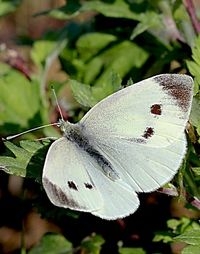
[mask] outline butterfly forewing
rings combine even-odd
[[[111,162],[114,169],[123,181],[127,183],[137,192],[148,192],[156,189],[171,180],[180,166],[186,151],[186,141],[184,132],[185,126],[189,116],[192,98],[192,79],[186,75],[164,74],[145,80],[120,91],[103,100],[92,109],[86,115],[80,122],[80,127],[85,135],[93,142],[93,146],[109,161]]]
[[[192,85],[193,83],[192,78],[186,75],[170,74],[163,74],[142,81],[127,88],[123,89],[101,101],[94,107],[81,119],[80,124],[81,127],[86,136],[95,141],[100,142],[107,139],[121,139],[154,147],[166,146],[176,141],[183,132],[190,113],[192,94]]]

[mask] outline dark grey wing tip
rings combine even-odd
[[[185,112],[189,112],[191,108],[191,104],[193,95],[193,82],[194,84],[192,77],[189,76],[184,74],[160,74],[162,75],[155,76],[154,79],[159,86],[161,86],[163,91],[171,97],[181,109],[181,110]]]
[[[194,82],[192,77],[186,74],[159,74],[161,75],[157,75],[153,77],[155,81],[160,83],[160,82],[164,83],[162,82],[167,82],[167,83],[171,81],[172,82],[174,82],[180,85],[180,84],[184,86],[186,86],[192,89],[193,88],[193,84]]]

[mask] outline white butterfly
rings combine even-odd
[[[150,192],[157,189],[172,179],[182,162],[187,146],[184,130],[189,117],[192,101],[193,79],[187,75],[171,74],[162,74],[142,81],[121,90],[107,97],[94,106],[78,123],[74,124],[60,120],[60,126],[65,135],[52,144],[46,157],[43,173],[43,185],[50,200],[54,205],[80,211],[89,212],[104,219],[112,220],[125,217],[135,212],[139,205],[138,192]]]

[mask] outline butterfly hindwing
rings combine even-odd
[[[78,148],[75,143],[71,142],[64,137],[54,142],[51,146],[47,154],[43,171],[43,185],[45,189],[48,196],[52,203],[58,206],[69,208],[76,210],[89,212],[98,209],[103,206],[102,196],[95,184],[88,174],[87,169],[90,165],[87,160],[82,153],[81,149]]]
[[[162,186],[173,178],[181,164],[186,151],[186,140],[184,132],[179,138],[179,140],[166,147],[160,147],[160,148],[141,145],[123,141],[119,140],[112,141],[107,140],[106,144],[104,143],[99,144],[98,148],[100,153],[107,159],[112,162],[112,166],[119,176],[120,179],[131,187],[133,191],[140,192],[149,192],[157,189]]]
[[[84,150],[82,150],[75,144],[63,137],[53,143],[48,152],[45,163],[43,173],[43,185],[49,198],[54,205],[80,211],[90,212],[97,216],[106,219],[122,218],[132,213],[137,209],[139,202],[137,195],[131,188],[128,189],[121,184],[121,180],[113,182],[102,173],[100,166],[94,158]],[[106,191],[107,195],[102,195]]]
[[[95,211],[91,212],[93,214],[104,219],[111,220],[125,217],[135,212],[139,205],[139,200],[137,195],[129,185],[124,182],[120,179],[112,180],[104,174],[102,174],[102,171],[96,160],[91,158],[87,162],[94,166],[88,168],[88,172],[92,179],[93,179],[96,186],[102,195],[104,205],[99,209]]]

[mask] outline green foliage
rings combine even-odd
[[[199,253],[200,249],[200,224],[190,219],[182,217],[179,221],[178,219],[174,219],[168,220],[167,225],[168,223],[168,228],[171,230],[168,232],[163,232],[157,233],[153,240],[156,241],[163,241],[164,243],[181,242],[185,243],[187,244],[185,248],[183,249],[181,253],[183,254],[190,253],[194,254]]]
[[[39,244],[31,249],[28,253],[29,254],[40,254],[38,253],[47,254],[61,254],[65,253],[70,254],[77,253],[98,254],[100,254],[101,249],[103,242],[104,244],[104,239],[99,235],[95,234],[84,239],[82,241],[78,247],[74,248],[73,249],[72,243],[71,243],[65,239],[62,235],[56,234],[47,234],[45,235],[44,235]]]
[[[79,250],[81,250],[85,253],[92,254],[99,254],[102,246],[104,243],[105,242],[103,238],[99,235],[94,234],[91,236],[87,237],[84,239],[82,241],[80,245]]]
[[[20,5],[21,1],[22,0],[0,0],[0,17],[8,14],[15,11],[18,6]]]
[[[199,90],[200,78],[199,70],[200,66],[200,37],[197,37],[195,41],[194,47],[192,49],[192,59],[194,60],[187,61],[187,65],[190,72],[194,77],[195,84],[195,88],[194,90],[195,94],[197,94]]]
[[[64,238],[64,236],[56,234],[48,234],[44,236],[43,237],[38,245],[31,249],[28,253],[29,254],[37,254],[41,253],[46,254],[60,254],[67,253],[72,254],[73,252],[72,244]]]
[[[40,109],[40,105],[39,88],[36,83],[32,82],[28,80],[19,72],[12,69],[5,64],[1,63],[0,66],[1,71],[0,72],[0,85],[1,89],[0,98],[0,109],[1,107],[0,116],[0,131],[4,133],[5,129],[7,133],[12,132],[14,126],[18,132],[18,130],[15,126],[19,125],[23,128],[29,128],[29,122],[34,122],[34,119]]]
[[[53,82],[60,105],[72,120],[79,119],[85,110],[93,106],[102,99],[125,86],[135,82],[156,74],[171,72],[187,72],[194,77],[195,82],[194,97],[190,119],[188,152],[182,167],[176,179],[177,193],[193,209],[192,205],[187,200],[188,195],[200,203],[200,162],[199,158],[200,114],[200,99],[199,94],[200,74],[200,37],[196,36],[194,27],[187,10],[182,1],[163,0],[153,1],[138,0],[93,1],[78,1],[68,0],[65,5],[59,8],[43,11],[34,16],[45,15],[61,20],[67,20],[67,24],[60,29],[48,32],[40,39],[34,40],[30,48],[30,56],[36,70],[30,74],[30,80],[21,73],[1,60],[0,65],[0,132],[2,136],[8,135],[49,123],[51,118],[57,120],[57,116],[54,111],[55,98],[52,101],[51,86]],[[0,168],[9,174],[30,178],[41,184],[41,175],[46,153],[50,145],[50,141],[42,142],[25,140],[16,145],[7,141],[0,160]],[[186,218],[171,219],[166,222],[168,230],[156,233],[154,242],[162,242],[167,245],[175,241],[183,242],[187,244],[181,253],[199,253],[200,231],[199,224],[194,220]],[[72,253],[79,251],[85,253],[100,253],[103,245],[106,241],[99,235],[86,236],[76,249],[61,235],[45,235],[39,244],[31,249],[28,253]],[[35,201],[35,205],[44,217],[57,219],[64,218],[78,220],[79,217],[44,203]],[[33,139],[43,137],[60,136],[59,132],[51,127],[26,135],[26,139]],[[4,15],[16,9],[19,1],[0,1],[0,16]],[[55,61],[58,61],[66,78],[59,80],[53,77],[51,81],[48,75],[52,71]],[[125,254],[131,253],[136,254],[149,253],[145,245],[140,248],[133,248],[124,246],[118,248],[118,252]],[[73,100],[69,102],[66,91],[70,89],[78,104]]]
[[[103,82],[101,86],[95,85],[97,86],[91,86],[84,84],[81,83],[75,80],[70,80],[70,85],[76,99],[80,104],[86,107],[91,107],[93,106],[99,101],[105,97],[115,92],[120,89],[121,85],[121,80],[118,74],[111,73],[110,77],[109,77]]]
[[[146,252],[141,248],[126,248],[123,247],[119,248],[119,253],[122,254],[146,254]]]
[[[44,161],[44,158],[49,146],[49,142],[46,141],[42,143],[38,141],[21,140],[19,146],[17,146],[10,142],[9,141],[5,142],[6,150],[4,155],[0,157],[0,164],[3,170],[8,173],[11,174],[23,177],[31,177],[37,180],[41,178],[41,169],[43,165]]]

